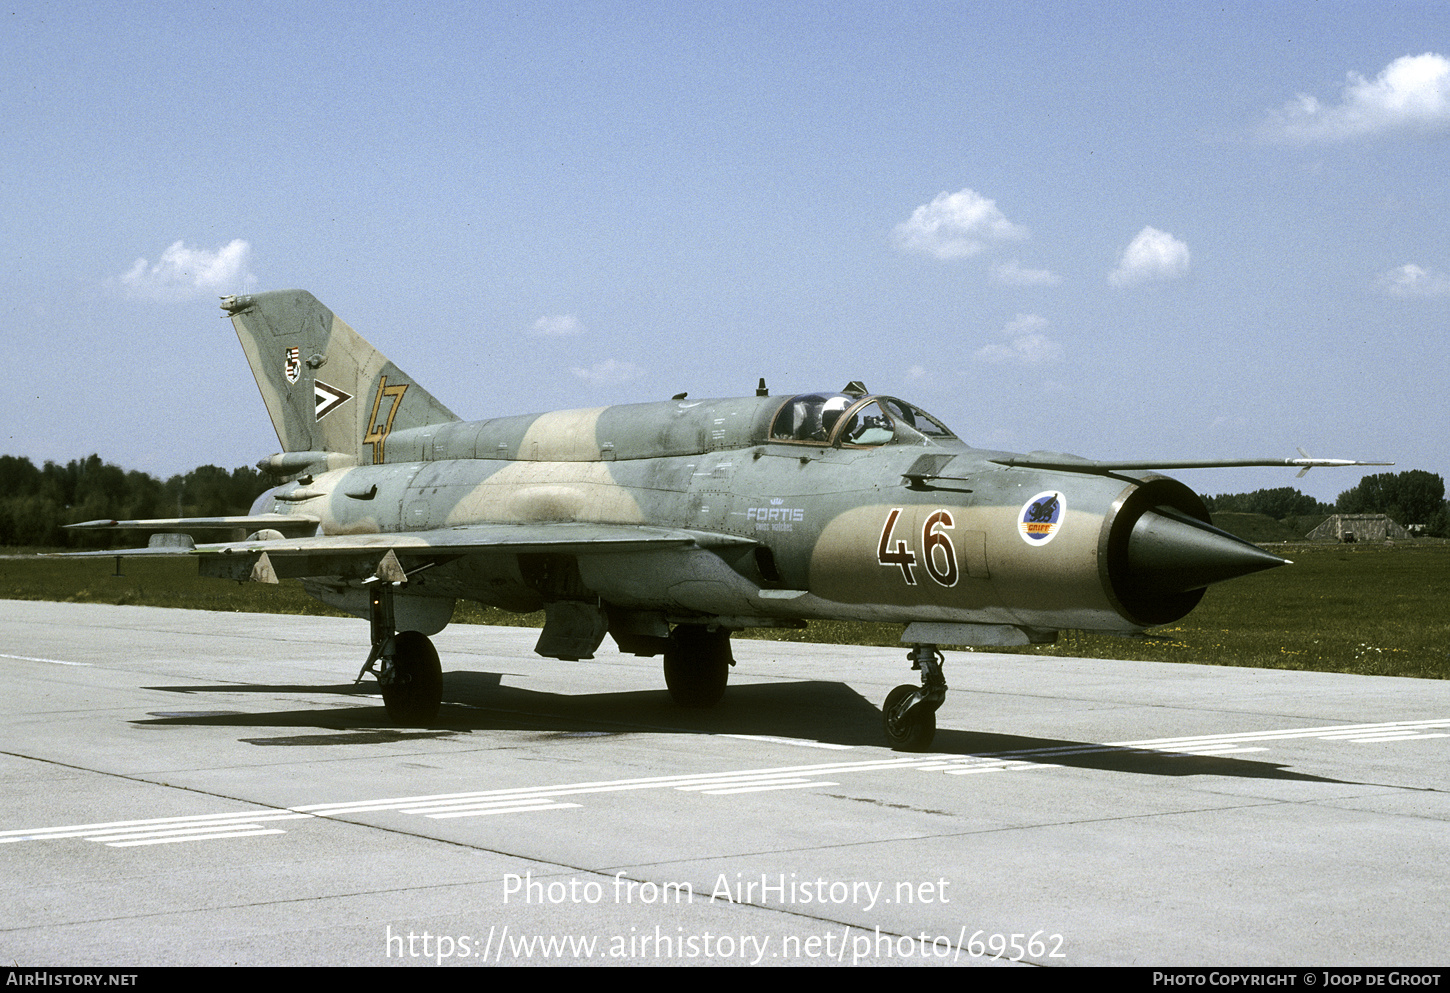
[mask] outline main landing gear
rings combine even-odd
[[[711,630],[702,625],[677,624],[669,636],[663,659],[665,680],[672,698],[678,705],[694,708],[710,707],[719,702],[725,692],[730,667],[734,664],[729,642],[729,631],[722,629]]]
[[[382,655],[383,667],[377,674],[386,712],[390,720],[405,726],[425,726],[435,719],[441,706],[441,667],[438,654],[428,637],[416,631],[406,631],[395,635],[392,658]]]
[[[370,618],[372,629],[372,649],[358,677],[359,682],[365,673],[372,672],[377,678],[387,715],[391,721],[406,726],[426,726],[434,720],[441,706],[442,678],[439,655],[428,637],[417,631],[395,632],[392,592],[390,584],[378,583],[370,590]]]
[[[908,656],[913,669],[921,672],[921,688],[906,684],[896,687],[888,695],[883,705],[883,723],[886,736],[892,748],[901,751],[925,751],[930,747],[936,728],[935,712],[944,702],[948,687],[942,671],[943,656],[935,645],[914,645]]]

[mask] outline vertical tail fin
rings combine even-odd
[[[284,452],[332,452],[354,457],[360,465],[385,461],[387,438],[393,431],[459,419],[307,291],[284,290],[222,299],[221,308],[229,313],[258,385]]]

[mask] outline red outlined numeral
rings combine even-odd
[[[954,545],[948,532],[955,527],[952,515],[947,510],[936,510],[926,516],[922,527],[921,564],[934,582],[943,587],[954,587],[959,580],[960,572]],[[905,540],[892,541],[893,533],[902,513],[902,508],[892,508],[884,521],[878,546],[877,559],[879,565],[899,567],[906,585],[918,586],[913,568],[917,563],[917,555]]]
[[[947,531],[955,527],[952,516],[946,510],[937,510],[926,518],[923,528],[922,543],[923,565],[933,580],[945,587],[952,587],[956,585],[959,575],[956,553]]]
[[[889,513],[884,523],[878,547],[878,564],[885,566],[899,565],[906,584],[916,586],[916,580],[912,570],[917,558],[905,541],[897,541],[894,550],[890,550],[890,542],[891,536],[901,513],[901,508],[894,508]]]

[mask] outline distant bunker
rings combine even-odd
[[[1330,517],[1306,535],[1307,539],[1313,541],[1331,541],[1345,543],[1409,540],[1412,536],[1407,529],[1391,519],[1385,514],[1337,514]]]

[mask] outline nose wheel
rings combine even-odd
[[[887,741],[894,750],[918,752],[929,749],[936,731],[935,713],[944,701],[947,687],[942,670],[943,654],[933,645],[915,645],[908,657],[915,670],[921,671],[921,687],[902,684],[891,691],[883,704],[883,725]]]

